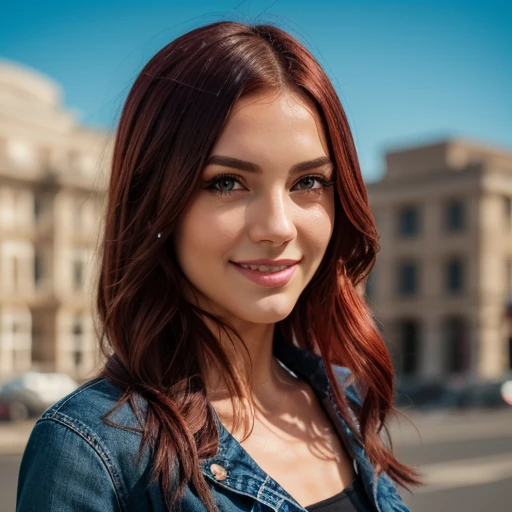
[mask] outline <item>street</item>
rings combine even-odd
[[[512,484],[512,408],[498,411],[475,411],[467,413],[447,413],[411,414],[411,418],[420,432],[421,440],[414,428],[403,419],[398,423],[394,422],[392,429],[395,449],[401,461],[411,464],[419,469],[427,485],[410,495],[406,490],[401,493],[412,512],[480,512],[484,511],[501,512],[511,512],[510,488]],[[16,438],[26,438],[33,424],[28,423],[15,427],[5,424],[0,425],[0,497],[0,512],[14,512],[17,477],[21,456],[19,452],[22,445]]]
[[[507,512],[511,510],[510,495],[510,487],[512,483],[512,408],[498,411],[475,411],[455,414],[435,413],[423,416],[414,416],[414,422],[421,435],[421,440],[413,427],[403,420],[392,429],[396,452],[400,460],[418,468],[427,486],[416,490],[412,495],[402,490],[402,496],[412,512],[480,512],[488,510],[494,512]]]

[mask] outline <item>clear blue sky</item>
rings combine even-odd
[[[26,65],[48,75],[63,86],[65,106],[78,112],[81,123],[114,129],[124,99],[136,75],[155,52],[175,37],[200,25],[223,19],[277,24],[301,39],[314,53],[333,82],[347,113],[356,141],[364,176],[369,182],[379,177],[384,169],[383,154],[385,150],[449,136],[462,136],[512,149],[512,0],[462,0],[354,1],[246,0],[156,1],[106,0],[29,1],[17,0],[3,3],[0,18],[0,57]]]

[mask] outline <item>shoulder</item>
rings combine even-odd
[[[99,434],[109,435],[111,431],[109,427],[102,419],[116,405],[123,394],[121,390],[105,379],[97,378],[83,384],[74,391],[61,399],[45,411],[38,421],[50,420],[58,422],[79,430],[83,427],[94,430]],[[125,426],[133,428],[142,428],[129,404],[125,403],[109,418],[116,423],[121,423]]]
[[[37,421],[31,434],[23,455],[18,486],[18,499],[22,510],[32,510],[30,503],[36,498],[43,503],[59,495],[58,500],[75,500],[69,510],[82,506],[79,500],[85,486],[92,489],[92,496],[101,496],[101,503],[111,503],[112,508],[105,510],[125,510],[129,491],[140,478],[137,469],[137,455],[141,437],[139,433],[109,425],[102,419],[117,403],[123,393],[105,379],[95,379],[86,383],[50,407]],[[108,418],[112,422],[128,428],[141,428],[129,404],[125,403]],[[60,493],[59,485],[68,485],[77,495],[72,499],[73,492]],[[45,485],[40,481],[41,472],[48,481]],[[64,505],[61,510],[68,510]]]
[[[135,413],[127,401],[110,415],[109,413],[117,404],[122,395],[122,391],[106,380],[97,378],[84,384],[76,390],[51,406],[39,419],[35,426],[49,422],[58,424],[74,432],[92,447],[105,460],[111,457],[117,460],[131,451],[125,448],[137,449],[141,438],[139,431],[143,426],[139,422]],[[103,418],[108,414],[108,419],[113,425],[108,424]],[[145,404],[141,399],[138,404],[142,409]],[[118,428],[114,425],[122,426]]]

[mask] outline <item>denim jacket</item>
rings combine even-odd
[[[162,512],[166,510],[163,493],[158,482],[149,485],[151,466],[150,448],[146,446],[138,465],[136,459],[141,438],[140,434],[108,425],[100,418],[117,403],[123,392],[104,379],[97,378],[88,382],[49,408],[36,422],[23,455],[19,476],[17,494],[17,512],[94,512],[105,511]],[[261,469],[238,442],[223,426],[217,417],[219,436],[219,449],[216,455],[206,460],[201,460],[202,472],[210,486],[218,510],[225,512],[252,511],[306,512],[304,508],[273,479]],[[369,512],[409,512],[389,477],[384,472],[377,477],[362,445],[358,442],[337,408],[322,359],[317,355],[288,344],[275,344],[274,354],[280,363],[295,375],[307,380],[330,418],[353,460],[355,472],[361,476],[374,510]],[[142,428],[129,405],[125,403],[109,417],[112,422],[134,428]],[[192,487],[187,486],[180,504],[180,511],[197,512],[207,510]],[[354,387],[344,385],[350,371],[344,367],[333,367],[349,402],[360,403]],[[144,407],[144,401],[140,396],[136,403]]]

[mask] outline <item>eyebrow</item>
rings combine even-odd
[[[206,166],[211,165],[218,165],[256,173],[262,173],[262,169],[257,165],[253,163],[235,158],[226,156],[214,155],[209,157],[206,163]],[[327,157],[323,156],[313,160],[301,162],[294,165],[289,169],[291,174],[321,167],[329,164],[333,165],[332,161]]]

